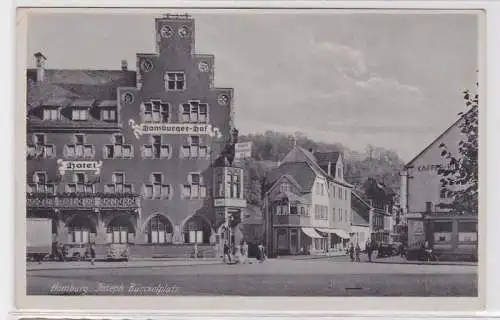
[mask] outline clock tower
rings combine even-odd
[[[173,54],[190,54],[194,53],[194,30],[195,28],[194,19],[187,15],[177,15],[167,14],[162,17],[156,19],[157,52],[161,55],[171,56]]]

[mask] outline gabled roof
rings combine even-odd
[[[44,72],[44,77],[42,81],[37,81],[36,69],[27,69],[27,100],[28,110],[32,109],[39,106],[45,101],[49,99],[61,99],[65,98],[71,100],[80,99],[88,101],[93,100],[116,100],[118,87],[136,87],[136,75],[135,71],[98,70],[72,70],[46,69]]]
[[[405,169],[409,167],[419,158],[428,150],[433,146],[440,141],[440,139],[453,129],[454,127],[458,125],[463,118],[465,114],[472,112],[475,108],[471,108],[471,109],[461,116],[453,123],[441,134],[436,138],[426,147],[411,160],[405,165]]]
[[[356,192],[352,191],[351,193],[354,199],[355,199],[365,206],[369,208],[371,208],[371,206],[369,202],[362,196]]]
[[[369,226],[369,217],[363,215],[363,216],[358,213],[357,210],[351,210],[352,214],[352,220],[351,225],[358,226]]]
[[[278,180],[283,176],[287,175],[293,178],[302,189],[304,193],[310,192],[314,184],[314,181],[316,177],[316,173],[308,163],[304,162],[287,162],[276,168],[270,171],[267,176],[265,182],[265,187],[266,191]]]
[[[330,166],[330,172],[332,177],[337,178],[338,178],[337,173],[336,166],[339,159],[340,156],[341,158],[341,153],[337,152],[316,152],[315,151],[314,156],[317,160],[317,162],[322,169],[327,173],[328,173],[328,166]]]
[[[276,196],[276,200],[277,199],[287,198],[290,202],[298,202],[304,204],[309,204],[311,203],[310,199],[306,198],[307,197],[302,197],[291,192],[282,192]]]

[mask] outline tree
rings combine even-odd
[[[441,154],[445,161],[445,166],[443,166],[437,171],[441,176],[441,190],[447,197],[452,199],[451,203],[444,204],[440,204],[440,207],[449,209],[456,214],[470,213],[474,214],[478,214],[478,103],[479,99],[478,94],[474,94],[466,89],[463,93],[467,111],[459,113],[460,118],[459,127],[462,134],[462,138],[458,144],[458,154],[453,154],[444,143],[440,144]]]

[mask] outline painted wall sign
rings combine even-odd
[[[447,169],[445,168],[451,169],[451,167],[446,165],[436,164],[426,164],[428,165],[424,165],[416,166],[416,170],[420,172],[427,171],[436,171],[440,169],[440,168]]]
[[[251,157],[252,146],[252,142],[240,142],[235,145],[235,158],[238,159],[248,158]]]
[[[167,134],[172,135],[208,135],[214,137],[220,138],[222,135],[219,130],[220,129],[214,127],[210,124],[174,124],[160,123],[156,124],[152,123],[146,123],[136,124],[134,120],[130,118],[129,124],[133,131],[134,135],[138,138],[144,134],[158,134],[163,135]]]
[[[102,165],[102,161],[65,161],[61,159],[60,158],[57,162],[59,166],[59,171],[61,175],[64,175],[66,171],[94,171],[98,176],[100,173],[100,169]]]

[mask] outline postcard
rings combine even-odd
[[[18,80],[17,129],[18,163],[16,230],[17,256],[16,294],[20,308],[104,309],[257,308],[259,302],[299,310],[362,310],[386,306],[386,310],[438,309],[475,310],[481,307],[481,254],[484,217],[479,200],[480,171],[479,131],[483,130],[479,103],[482,69],[482,11],[303,10],[299,9],[55,9],[27,8],[19,10]]]

